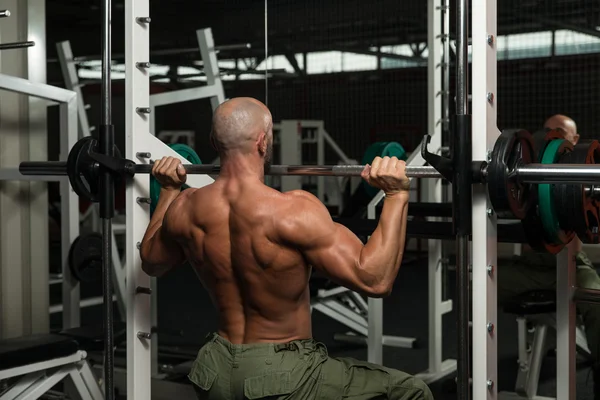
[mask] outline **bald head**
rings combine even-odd
[[[577,128],[576,124],[574,120],[564,115],[557,114],[551,117],[545,122],[544,127],[545,128],[556,130],[560,130],[564,133],[564,138],[570,142],[574,145],[578,142],[579,138],[579,134],[577,132]]]
[[[242,97],[230,99],[218,106],[214,113],[211,137],[213,144],[221,157],[237,152],[241,154],[251,154],[257,152],[264,155],[268,153],[269,144],[272,143],[272,118],[269,109],[261,102],[253,98]]]

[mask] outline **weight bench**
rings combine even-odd
[[[518,333],[518,362],[519,368],[514,392],[499,392],[499,399],[555,400],[553,397],[543,397],[537,395],[540,373],[543,359],[547,352],[546,342],[549,327],[556,330],[556,292],[547,290],[537,290],[524,293],[503,307],[505,313],[517,315]],[[578,350],[589,357],[589,351],[585,337],[578,325],[576,339]]]
[[[103,392],[86,359],[88,351],[95,351],[103,349],[102,337],[97,328],[82,327],[64,331],[57,334],[42,334],[3,340],[0,340],[0,382],[7,387],[0,395],[0,400],[36,400],[66,378],[70,378],[76,391],[82,400],[100,400],[104,399]],[[124,328],[118,334],[124,336]]]

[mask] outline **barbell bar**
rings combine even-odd
[[[600,183],[600,166],[591,164],[582,165],[566,164],[530,164],[517,167],[512,174],[514,178],[527,183],[560,183],[587,184]],[[291,176],[295,175],[312,176],[360,176],[364,165],[271,165],[266,171],[267,175]],[[19,167],[20,173],[24,175],[53,176],[67,175],[67,163],[62,161],[49,161],[47,162],[22,162]],[[406,175],[410,178],[442,178],[441,174],[433,166],[406,166]],[[202,174],[215,175],[220,172],[220,165],[196,164],[183,164],[188,174]],[[140,164],[130,163],[123,172],[130,175],[151,173],[152,164]],[[486,176],[486,168],[482,168],[482,174]]]

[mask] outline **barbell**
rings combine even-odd
[[[594,165],[600,158],[593,155],[600,154],[598,141],[576,145],[576,151],[555,131],[545,131],[535,137],[525,130],[506,130],[499,136],[487,160],[472,162],[471,172],[474,182],[486,184],[491,203],[498,217],[522,220],[534,247],[554,252],[561,248],[576,234],[586,243],[599,243],[600,233],[595,221],[600,219],[600,189],[593,183],[600,183],[600,166]],[[115,146],[112,157],[99,153],[97,139],[86,137],[77,142],[69,153],[67,161],[35,162],[22,162],[18,168],[22,175],[67,175],[74,190],[79,196],[94,202],[99,200],[99,178],[101,169],[108,170],[118,178],[130,178],[138,174],[151,174],[153,163],[137,163],[121,157]],[[365,165],[271,165],[265,171],[266,175],[341,176],[359,177]],[[452,179],[452,171],[446,166],[414,166],[408,165],[405,172],[408,177],[417,179],[436,178]],[[187,173],[215,175],[220,173],[220,165],[184,164]],[[539,231],[547,232],[548,236],[540,239]],[[427,141],[424,141],[421,151],[426,153]],[[590,222],[590,215],[597,217]],[[578,219],[573,218],[574,212]]]

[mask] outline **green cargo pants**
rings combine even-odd
[[[556,290],[556,257],[547,253],[541,253],[527,252],[507,263],[498,265],[498,304],[503,305],[517,295],[534,290]],[[585,303],[577,303],[577,309],[583,320],[589,349],[596,365],[600,367],[600,350],[599,346],[600,336],[600,305]],[[592,263],[584,252],[577,252],[576,257],[576,281],[578,287],[600,290],[600,279]]]
[[[302,400],[321,399],[325,400],[348,399],[364,400],[371,399],[424,400],[434,399],[429,388],[421,381],[403,372],[352,359],[342,358],[330,358],[324,345],[311,339],[294,341],[277,345],[271,343],[235,345],[216,334],[211,334],[208,341],[200,350],[188,377],[193,382],[199,399],[223,400],[246,399],[295,399]]]

